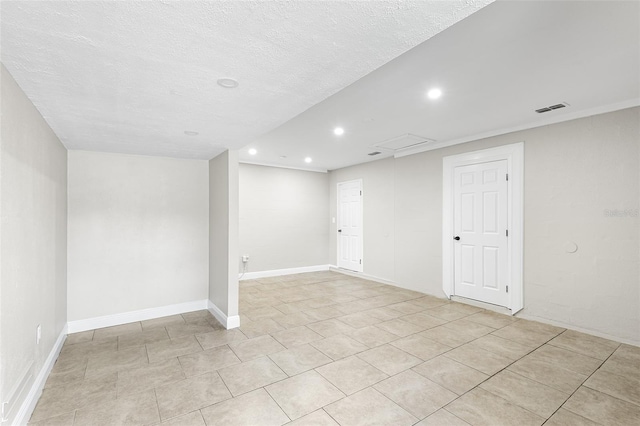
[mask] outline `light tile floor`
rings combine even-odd
[[[333,272],[319,272],[241,282],[240,297],[241,329],[225,331],[206,310],[69,335],[31,419],[33,425],[240,425],[534,425],[640,425],[640,348],[556,327],[518,319],[434,297]]]

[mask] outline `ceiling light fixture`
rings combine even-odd
[[[222,78],[217,80],[217,84],[222,87],[227,88],[234,88],[238,87],[239,84],[237,80],[230,78]]]
[[[307,163],[311,163],[312,162],[312,158],[311,157],[307,157],[303,160]]]
[[[195,136],[199,135],[199,132],[186,130],[185,129],[184,134],[190,136]]]
[[[433,88],[428,91],[427,95],[430,99],[434,100],[440,98],[442,94],[442,91],[438,88]]]
[[[253,148],[252,148],[248,150],[248,153],[251,155],[255,155],[257,154],[257,150]]]
[[[344,134],[344,129],[341,127],[337,127],[334,129],[334,133],[336,136],[340,136]]]

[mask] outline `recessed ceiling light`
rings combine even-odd
[[[307,163],[311,163],[312,162],[312,158],[311,157],[307,157],[303,160]]]
[[[427,96],[431,99],[435,99],[433,100],[440,98],[442,94],[442,91],[438,88],[433,88],[428,91]]]
[[[185,129],[184,134],[190,136],[195,136],[199,135],[199,132],[186,130]]]
[[[255,155],[257,154],[257,150],[253,148],[252,148],[248,150],[248,153],[251,155]]]
[[[222,78],[217,80],[217,84],[222,87],[227,88],[234,88],[238,87],[239,84],[237,80],[230,78]]]
[[[340,136],[344,134],[344,129],[341,127],[336,127],[334,130],[334,134],[338,136]]]

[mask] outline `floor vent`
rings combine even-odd
[[[543,113],[551,111],[569,106],[569,104],[565,103],[559,103],[561,104],[550,105],[552,106],[545,107],[538,109],[535,110],[535,112],[539,113]]]

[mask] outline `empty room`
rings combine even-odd
[[[200,425],[381,425],[385,426],[640,425],[640,1],[383,0],[305,1],[2,1],[0,7],[0,424],[4,425]]]

